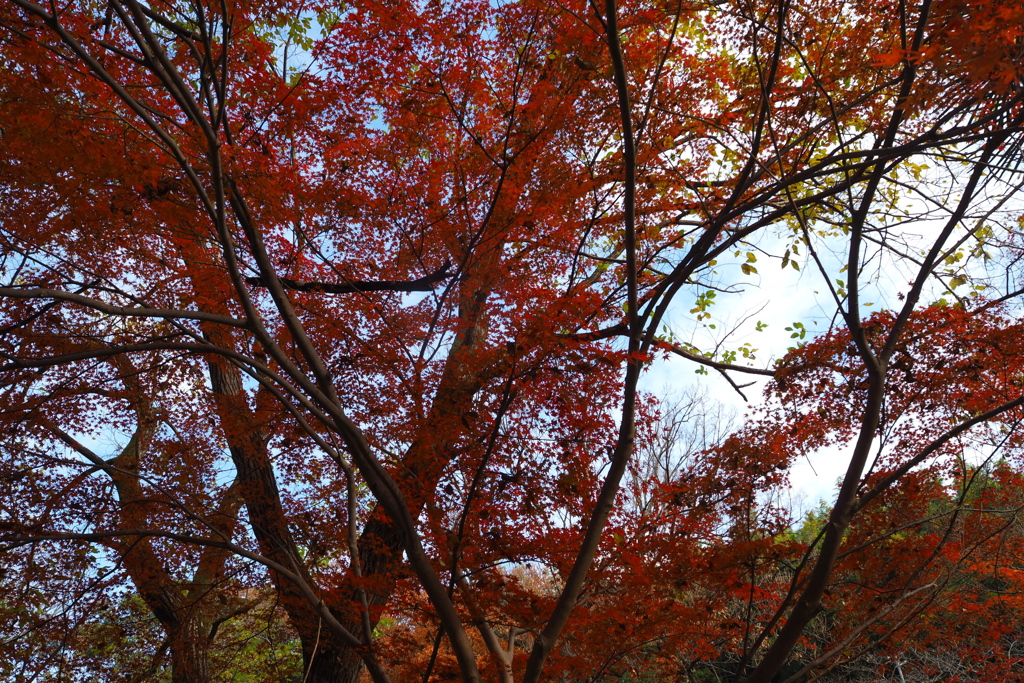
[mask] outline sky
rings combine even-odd
[[[700,348],[706,348],[718,331],[731,328],[734,323],[756,312],[754,317],[743,331],[730,338],[729,348],[747,342],[757,349],[757,360],[749,364],[762,368],[770,368],[775,360],[782,357],[795,342],[786,329],[795,321],[802,321],[808,330],[806,340],[827,329],[831,316],[815,294],[811,275],[782,271],[777,264],[765,264],[763,271],[780,270],[771,274],[771,285],[749,286],[741,296],[721,296],[717,298],[718,304],[713,308],[715,331],[704,330],[691,341]],[[701,385],[707,389],[709,397],[735,412],[738,424],[753,408],[765,402],[764,391],[768,377],[733,373],[734,382],[741,385],[753,382],[751,386],[743,388],[744,399],[713,369],[707,375],[697,374],[697,365],[692,361],[676,356],[654,362],[643,380],[643,389],[659,396],[676,395],[690,387]],[[791,470],[792,489],[789,494],[794,512],[799,516],[802,512],[817,506],[818,500],[831,500],[834,496],[837,480],[845,472],[846,460],[842,452],[815,454],[813,460],[799,459]],[[758,321],[767,324],[759,332],[754,329]]]

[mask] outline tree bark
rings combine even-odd
[[[172,665],[172,683],[206,683],[210,681],[209,666],[209,627],[202,618],[200,605],[189,599],[161,561],[148,537],[130,537],[122,540],[123,563],[144,601],[167,633]],[[157,417],[150,400],[136,379],[136,369],[128,365],[127,359],[119,359],[118,363],[127,389],[133,400],[137,423],[136,430],[129,442],[113,462],[114,469],[108,470],[118,495],[121,529],[147,528],[151,523],[147,510],[153,501],[141,487],[139,477],[140,461],[156,431]]]
[[[210,377],[217,408],[237,476],[240,493],[248,511],[251,527],[263,555],[286,567],[290,567],[308,583],[314,585],[306,570],[288,526],[267,445],[268,441],[263,429],[246,403],[239,370],[221,359],[209,361]],[[337,679],[328,660],[320,652],[330,652],[336,645],[332,633],[323,627],[319,615],[294,583],[271,570],[271,578],[291,623],[298,633],[302,646],[304,667],[310,671],[308,683],[332,683]]]
[[[208,637],[210,630],[209,624],[197,615],[190,614],[186,612],[173,628],[169,628],[168,638],[172,664],[172,683],[206,683],[210,681],[209,660],[209,652],[210,642]]]

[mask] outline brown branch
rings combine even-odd
[[[436,284],[453,276],[450,271],[451,265],[450,261],[446,261],[443,265],[434,272],[415,280],[381,281],[349,281],[342,283],[329,283],[313,281],[303,281],[286,278],[279,278],[281,284],[288,290],[303,292],[321,292],[331,294],[361,293],[379,291],[400,291],[404,292],[423,291],[431,291]],[[263,277],[245,277],[246,282],[251,286],[262,287],[267,287]]]
[[[674,344],[668,349],[673,353],[692,361],[715,369],[723,373],[727,371],[732,371],[771,377],[775,377],[775,371],[767,369],[763,369],[744,366],[740,366],[711,359],[697,353],[687,350],[680,345]]]
[[[560,334],[555,336],[564,339],[579,342],[591,342],[618,336],[626,336],[630,332],[627,323],[620,323],[609,327],[587,332],[583,332],[571,334]]]
[[[210,322],[242,328],[247,328],[247,321],[227,316],[201,311],[192,311],[177,309],[163,309],[133,306],[119,306],[74,293],[57,290],[37,288],[0,287],[0,298],[37,299],[44,299],[74,303],[113,316],[161,318],[169,320],[180,319]]]
[[[147,7],[140,7],[142,13],[153,21],[181,38],[190,41],[202,41],[202,36],[197,33],[179,25],[162,15]]]

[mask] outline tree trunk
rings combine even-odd
[[[210,627],[201,619],[187,614],[183,620],[175,627],[168,628],[169,642],[172,661],[172,683],[208,683],[210,679],[208,654],[210,645],[208,637]]]
[[[232,366],[212,360],[209,365],[211,380],[223,428],[237,473],[238,487],[248,511],[251,527],[263,554],[283,566],[293,568],[315,591],[320,592],[308,575],[288,526],[267,447],[267,439],[261,426],[247,404],[242,389],[240,372]],[[271,570],[270,575],[291,624],[297,631],[302,645],[304,668],[310,670],[306,683],[331,683],[346,679],[338,677],[351,667],[335,668],[336,657],[324,655],[337,649],[335,635],[323,625],[315,609],[292,581]],[[359,634],[361,629],[348,627],[351,632]]]

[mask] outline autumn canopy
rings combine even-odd
[[[1024,378],[1024,6],[1018,0],[599,0],[564,4],[547,0],[68,0],[0,0],[0,678],[12,681],[309,681],[610,681],[1013,680],[1024,668]],[[841,480],[811,513],[787,503],[796,466],[839,459]],[[765,348],[758,336],[788,323],[757,318],[758,306],[795,286],[789,350]],[[751,402],[730,421],[709,386]],[[659,393],[669,374],[684,398]]]

